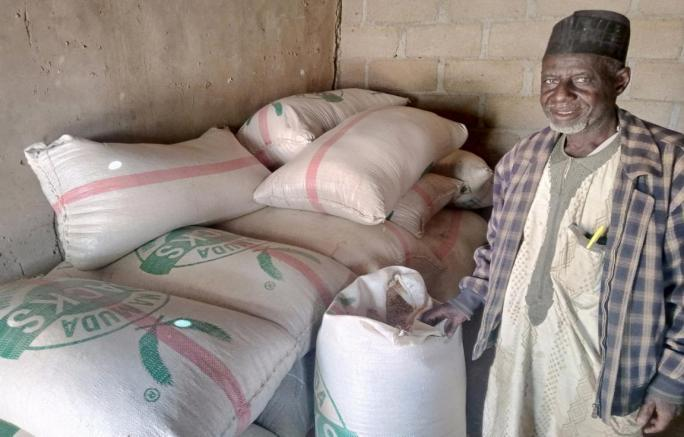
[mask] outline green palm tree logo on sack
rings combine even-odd
[[[173,385],[173,379],[171,374],[161,357],[159,350],[159,342],[158,331],[161,326],[171,326],[178,329],[198,331],[225,342],[230,342],[232,337],[219,327],[210,323],[190,318],[179,318],[163,321],[164,316],[162,314],[154,324],[137,328],[139,330],[145,330],[146,332],[140,339],[138,343],[139,350],[144,367],[156,382],[165,386]]]
[[[258,252],[256,259],[261,269],[273,280],[266,283],[264,288],[273,289],[277,281],[283,280],[283,272],[275,265],[274,260],[286,254],[291,254],[320,264],[320,260],[306,251],[288,247],[274,247],[268,242],[249,238],[223,231],[199,227],[186,227],[168,233],[143,245],[135,252],[141,263],[139,268],[144,272],[155,275],[165,275],[170,273],[173,269],[196,265],[234,255],[247,251]]]

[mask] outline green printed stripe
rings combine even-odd
[[[21,429],[16,426],[8,422],[4,421],[0,418],[0,437],[12,437]]]
[[[340,422],[346,430],[347,427],[340,413],[336,404],[330,394],[330,392],[325,383],[318,369],[316,369],[316,370],[318,374],[318,378],[322,385],[325,391],[327,396],[331,403],[337,415]]]

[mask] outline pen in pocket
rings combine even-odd
[[[607,230],[607,227],[603,225],[600,225],[591,237],[586,246],[587,249],[590,249],[600,238],[604,236]]]

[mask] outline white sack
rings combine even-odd
[[[464,150],[456,150],[440,160],[431,168],[431,172],[458,179],[464,182],[461,192],[454,195],[453,204],[458,207],[462,208],[475,209],[492,206],[492,193],[494,172],[483,159],[472,153]]]
[[[197,227],[188,227],[175,230],[147,243],[123,258],[97,271],[82,272],[62,267],[54,270],[48,277],[64,276],[93,278],[123,285],[150,289],[231,309],[274,322],[286,330],[298,343],[302,356],[314,344],[316,331],[325,310],[339,290],[349,284],[356,276],[346,267],[323,255],[293,246],[245,237],[216,229]]]
[[[372,437],[413,437],[418,436],[453,437],[466,435],[465,409],[466,381],[464,355],[460,327],[451,339],[444,336],[443,323],[434,328],[419,321],[418,316],[432,305],[421,277],[417,272],[401,267],[388,267],[372,274],[360,277],[338,295],[324,316],[317,344],[317,362],[314,386],[316,395],[316,435],[320,437],[336,435]]]
[[[364,224],[381,224],[400,199],[418,180],[428,166],[464,143],[467,137],[467,131],[464,125],[440,117],[430,112],[408,107],[387,107],[363,112],[352,117],[317,139],[294,159],[270,175],[255,191],[254,198],[258,203],[278,207],[323,212]]]
[[[271,322],[233,311],[156,292],[130,288],[103,282],[78,279],[37,280],[17,282],[0,287],[0,380],[2,387],[0,411],[4,419],[37,436],[238,436],[259,415],[296,358],[296,342],[283,330]]]
[[[407,104],[408,99],[379,92],[361,89],[343,89],[338,90],[292,96],[280,99],[265,106],[247,120],[237,133],[238,140],[244,145],[265,165],[270,168],[276,168],[291,160],[312,141],[327,131],[335,127],[345,119],[359,112],[377,107]]]
[[[487,222],[479,215],[471,211],[446,208],[432,218],[428,224],[425,234],[422,239],[424,243],[430,247],[437,258],[441,261],[445,268],[437,273],[424,276],[430,295],[435,299],[441,302],[445,302],[456,296],[459,290],[458,283],[464,276],[471,275],[475,267],[474,253],[477,248],[486,243]]]
[[[43,192],[56,212],[58,236],[66,259],[79,269],[94,269],[110,263],[151,239],[178,227],[195,224],[206,224],[239,216],[261,208],[252,199],[254,188],[270,173],[235,138],[228,130],[213,128],[197,139],[172,145],[100,143],[65,135],[49,145],[38,143],[26,148],[25,154],[41,185]]]
[[[443,266],[426,244],[395,224],[389,221],[382,224],[370,226],[358,224],[342,218],[320,213],[268,207],[254,213],[215,226],[241,235],[300,246],[327,256],[346,266],[356,274],[369,273],[390,265],[404,265],[415,269],[426,275],[443,270]]]
[[[427,173],[402,197],[389,216],[389,220],[405,229],[418,238],[422,237],[426,226],[430,219],[452,201],[454,195],[463,186],[463,182],[456,179],[431,173]]]

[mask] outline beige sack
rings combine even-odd
[[[276,323],[296,339],[301,356],[312,346],[323,313],[338,291],[351,282],[356,276],[346,267],[327,257],[311,251],[292,246],[244,237],[216,229],[197,227],[187,227],[170,232],[142,246],[132,253],[100,270],[84,273],[90,277],[95,273],[99,274],[98,279],[128,286],[151,289],[235,310]],[[50,277],[63,276],[81,276],[83,272],[62,267],[54,270]]]
[[[273,323],[237,312],[156,292],[130,288],[103,282],[77,279],[39,280],[17,282],[0,287],[0,374],[2,385],[0,408],[3,419],[37,436],[238,436],[260,413],[295,360],[297,347],[290,335]]]
[[[428,173],[421,177],[419,181],[404,195],[389,216],[389,220],[405,229],[418,238],[423,236],[425,227],[430,219],[453,199],[454,193],[458,192],[464,183],[459,180],[431,173]]]
[[[277,170],[258,187],[253,198],[259,203],[277,207],[323,212],[364,224],[381,224],[400,199],[418,180],[428,166],[463,144],[467,137],[467,131],[464,125],[440,117],[430,112],[408,107],[387,107],[363,112],[348,119],[316,140],[293,160]]]
[[[206,224],[239,216],[261,208],[252,199],[253,190],[269,173],[235,138],[229,131],[213,128],[197,139],[172,145],[146,144],[118,144],[100,143],[64,135],[51,144],[38,143],[26,148],[25,153],[29,163],[39,180],[43,191],[56,213],[59,239],[66,259],[79,269],[94,269],[107,264],[130,252],[147,241],[178,227],[195,224]]]
[[[269,207],[243,217],[215,225],[220,228],[243,235],[300,246],[328,256],[351,269],[355,274],[365,274],[390,265],[406,265],[419,271],[423,274],[430,274],[441,270],[442,266],[428,246],[405,230],[391,222],[372,226],[361,225],[344,219],[326,214]]]
[[[483,159],[472,153],[464,150],[456,150],[440,160],[432,167],[431,172],[458,179],[464,182],[463,186],[460,193],[456,193],[453,200],[453,204],[460,208],[475,209],[492,206],[492,193],[494,172],[492,170]]]
[[[480,216],[472,211],[460,210],[446,208],[434,216],[428,224],[423,240],[433,251],[436,256],[445,266],[444,270],[432,275],[423,276],[428,286],[428,291],[433,298],[441,302],[445,302],[455,296],[459,292],[458,284],[461,278],[472,274],[475,267],[474,253],[477,248],[486,243],[487,222]]]
[[[274,169],[291,160],[312,141],[347,118],[359,112],[378,107],[407,104],[408,99],[379,92],[361,89],[343,89],[325,92],[290,96],[276,101],[262,108],[245,122],[236,135],[240,142],[244,145],[267,167]]]

